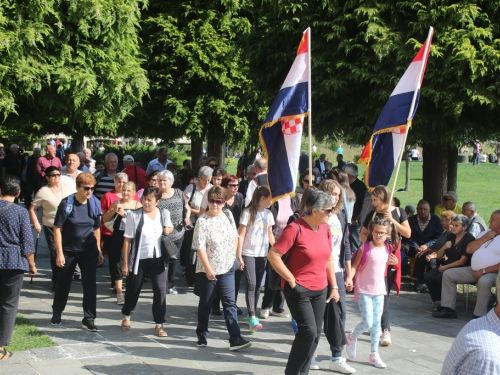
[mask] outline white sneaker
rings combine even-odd
[[[348,355],[351,359],[355,359],[356,357],[356,351],[357,339],[353,337],[352,338],[352,333],[349,333],[347,337],[347,340],[346,351]]]
[[[316,359],[316,357],[314,357],[311,359],[310,370],[320,370],[320,367]]]
[[[268,318],[270,313],[270,309],[261,309],[260,314],[260,318],[265,319],[267,319]]]
[[[356,370],[352,367],[347,364],[346,359],[341,357],[336,361],[330,361],[329,369],[332,371],[339,372],[345,374],[351,374],[356,372]]]
[[[287,311],[279,312],[272,311],[269,313],[273,316],[284,318],[290,318],[290,317],[289,313],[285,312]]]
[[[175,287],[171,287],[173,288],[168,289],[168,294],[177,295],[178,293],[178,292]]]
[[[385,363],[382,361],[378,352],[372,352],[369,356],[369,362],[373,364],[375,367],[380,368],[385,368],[387,367]]]
[[[390,332],[389,330],[385,329],[382,334],[382,337],[380,343],[383,346],[388,346],[392,344]]]

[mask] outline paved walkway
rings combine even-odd
[[[160,374],[193,375],[216,374],[224,375],[249,374],[283,374],[293,337],[293,333],[288,319],[273,317],[262,321],[265,329],[253,335],[249,334],[243,317],[239,317],[243,335],[254,342],[251,348],[237,352],[230,352],[225,324],[222,317],[214,317],[210,323],[209,347],[196,348],[197,298],[179,276],[178,285],[179,295],[167,295],[167,338],[155,338],[151,312],[152,294],[150,283],[145,284],[136,312],[132,317],[132,329],[126,333],[120,329],[121,314],[111,290],[107,267],[98,268],[98,316],[95,323],[100,329],[97,334],[81,330],[82,285],[74,282],[61,327],[50,326],[52,298],[48,252],[43,236],[41,235],[37,259],[39,273],[32,285],[26,276],[19,308],[19,312],[29,319],[56,342],[58,346],[18,352],[10,359],[0,364],[0,374],[16,375],[41,374]],[[377,373],[422,375],[439,374],[445,356],[458,332],[473,315],[464,313],[462,304],[458,305],[459,320],[441,320],[432,318],[430,297],[426,295],[403,291],[399,297],[392,297],[390,301],[393,345],[380,348],[381,357],[389,366],[384,370],[377,369],[367,363],[369,351],[369,335],[361,336],[358,346],[358,359],[348,362],[357,370],[356,374],[373,374]],[[317,353],[322,371],[311,371],[311,374],[327,373],[330,353],[326,338],[322,337]],[[351,294],[347,298],[348,311],[346,329],[351,331],[360,319],[358,309]],[[238,306],[245,307],[244,294],[240,293]]]

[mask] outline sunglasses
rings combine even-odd
[[[59,177],[62,175],[60,174],[53,174],[49,175],[49,177]]]
[[[240,185],[238,184],[228,184],[228,187],[237,187]]]
[[[325,214],[330,215],[332,213],[333,209],[334,208],[332,208],[328,209],[324,210],[326,209],[321,210],[325,212]]]
[[[214,199],[210,198],[209,200],[208,198],[208,202],[214,204],[221,205],[225,203],[226,202],[222,199]]]
[[[218,166],[218,164],[209,164],[208,166],[212,168],[217,168]]]
[[[82,186],[82,188],[86,191],[94,191],[95,187],[93,186]]]

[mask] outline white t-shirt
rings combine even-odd
[[[487,241],[479,248],[473,253],[471,261],[471,268],[475,271],[498,264],[500,261],[500,236],[497,236],[492,239]],[[488,232],[492,230],[489,229],[479,234],[477,238],[484,236]]]
[[[342,268],[340,265],[340,259],[341,243],[343,238],[342,233],[342,227],[337,214],[330,215],[328,223],[330,227],[332,243],[332,256],[335,266],[335,270],[341,270]]]
[[[252,257],[266,257],[269,249],[269,243],[268,228],[273,226],[275,224],[273,215],[270,210],[266,209],[260,213],[258,211],[253,225],[249,226],[250,213],[248,209],[245,209],[242,214],[240,220],[240,225],[244,225],[247,226],[246,234],[243,242],[242,251],[242,255]]]

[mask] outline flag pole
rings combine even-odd
[[[396,170],[388,204],[388,208],[391,205],[395,190],[400,167],[407,139],[407,136],[412,123],[413,113],[415,106],[417,95],[419,94],[419,90],[415,90],[406,125],[405,132],[400,152],[397,163]],[[427,63],[428,54],[430,47],[430,43],[433,33],[433,27],[431,26],[429,30],[428,37],[426,40],[426,46],[424,52],[424,56],[425,62],[421,65],[418,77],[418,88],[420,88],[420,84],[422,79],[423,72]]]
[[[308,86],[308,123],[309,155],[309,186],[313,186],[316,184],[312,182],[312,114],[311,97],[312,99],[311,92],[311,83],[312,79],[311,74],[311,32],[310,27],[306,29],[308,39],[307,37],[308,57],[307,56],[308,64],[308,75],[309,79]]]

